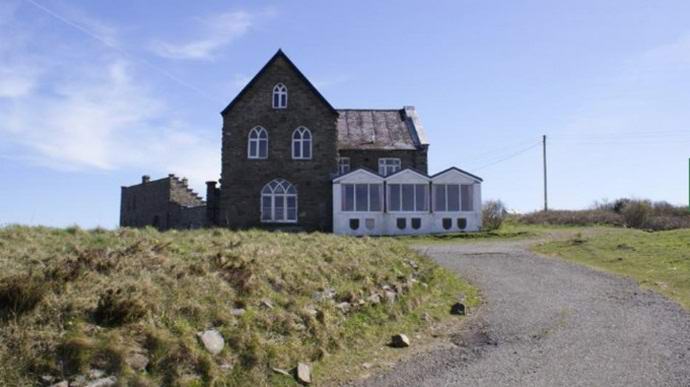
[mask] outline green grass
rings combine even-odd
[[[403,332],[409,335],[425,331],[431,323],[421,317],[426,313],[435,321],[447,319],[449,308],[461,292],[470,308],[479,302],[475,289],[408,248],[404,242],[381,238],[352,238],[323,234],[293,234],[253,231],[205,230],[161,233],[151,229],[94,230],[35,228],[13,226],[0,229],[0,385],[35,385],[42,375],[52,375],[61,380],[97,367],[117,376],[122,385],[154,386],[159,385],[292,385],[294,381],[271,371],[272,367],[291,369],[300,361],[313,364],[315,384],[322,384],[366,360],[389,339],[391,333]],[[385,285],[403,288],[397,303],[364,304],[345,314],[335,309],[334,302],[362,300]],[[215,326],[226,339],[226,347],[218,356],[208,354],[199,343],[195,333]],[[144,354],[150,361],[145,371],[134,371],[126,361],[134,353]],[[335,289],[335,301],[315,301],[312,294],[325,288]],[[235,308],[246,309],[240,317],[230,312]],[[273,308],[261,306],[268,299]],[[417,262],[417,270],[408,261]]]
[[[412,245],[448,243],[471,243],[485,241],[508,240],[516,240],[533,239],[547,236],[552,234],[576,229],[571,226],[566,226],[550,225],[546,226],[538,225],[526,225],[508,218],[498,230],[463,233],[433,234],[429,235],[392,237],[395,239]]]
[[[541,253],[553,255],[598,269],[630,277],[636,280],[643,286],[654,290],[678,302],[686,309],[690,309],[690,229],[658,232],[648,232],[630,229],[599,227],[580,228],[582,232],[564,240],[551,241],[534,246],[534,250]]]

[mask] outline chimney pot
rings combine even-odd
[[[148,183],[150,180],[150,176],[148,175],[143,175],[142,178],[142,183]]]

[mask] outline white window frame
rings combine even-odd
[[[258,126],[251,129],[249,133],[247,145],[247,153],[248,159],[267,159],[269,151],[269,139],[268,132],[264,127]],[[262,157],[260,153],[260,143],[265,140],[266,146],[266,154]],[[251,149],[252,143],[255,143],[256,154],[252,154]],[[265,134],[265,139],[261,139],[261,134]]]
[[[441,183],[437,184],[433,183],[432,186],[432,208],[434,212],[445,213],[453,213],[462,212],[461,209],[462,200],[461,195],[461,184],[457,183]],[[458,187],[458,210],[449,210],[449,203],[448,186],[454,185]],[[437,190],[442,188],[445,194],[444,196],[445,200],[444,205],[444,210],[437,209],[437,196],[436,194]]]
[[[429,213],[429,199],[430,191],[428,183],[388,183],[386,188],[387,192],[387,211],[391,213]],[[414,209],[412,211],[404,210],[403,207],[403,190],[402,185],[413,185],[413,194],[412,201]],[[425,186],[426,198],[425,202],[427,208],[424,210],[418,210],[417,208],[416,185],[421,185]],[[399,193],[399,210],[392,210],[391,207],[391,197],[392,199],[391,188],[395,185],[400,186]]]
[[[313,136],[310,130],[304,126],[300,126],[293,131],[292,137],[291,150],[292,154],[292,158],[296,160],[311,160],[313,156]],[[297,155],[295,151],[295,145],[296,143],[301,154]],[[309,157],[304,157],[305,149],[309,149]],[[308,135],[308,138],[305,138],[305,135]]]
[[[378,169],[379,175],[384,176],[388,176],[401,170],[401,158],[378,158]]]
[[[350,213],[357,212],[383,212],[384,205],[383,200],[383,193],[384,185],[381,183],[341,183],[341,199],[340,208],[342,212]],[[358,210],[357,207],[357,185],[366,186],[366,202],[367,200],[366,210]],[[379,202],[379,210],[372,210],[371,196],[372,198],[371,187],[374,185],[379,186],[378,198]],[[344,209],[346,196],[345,192],[348,186],[352,186],[353,192],[352,210]]]
[[[460,212],[473,212],[476,210],[475,207],[474,198],[475,194],[474,190],[474,184],[460,184],[459,190],[460,201],[459,206]],[[468,191],[470,191],[470,200],[469,202],[471,209],[467,210],[463,209],[463,198],[464,196],[462,192],[463,191],[463,187],[468,187]]]
[[[288,91],[286,86],[282,83],[279,83],[274,86],[272,94],[272,105],[274,109],[286,109],[288,101]]]
[[[339,157],[338,160],[338,173],[339,175],[343,175],[350,172],[351,170],[350,157]]]
[[[297,223],[299,215],[298,214],[298,193],[296,187],[286,180],[281,178],[277,178],[264,185],[260,193],[260,219],[262,223]],[[270,198],[270,217],[267,219],[264,218],[264,198]],[[276,201],[282,201],[283,207],[283,216],[280,220],[276,218]],[[289,218],[288,198],[294,198],[295,205],[294,208],[294,219]],[[276,183],[273,187],[272,183]]]

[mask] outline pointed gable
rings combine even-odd
[[[281,66],[286,66],[289,71],[293,72],[296,78],[302,82],[311,93],[329,110],[335,115],[339,114],[336,110],[287,56],[280,48],[273,56],[261,69],[227,106],[221,113],[223,116],[227,114],[260,80],[263,77],[269,72]],[[288,85],[288,94],[290,91],[290,85]],[[270,105],[270,99],[265,102]]]

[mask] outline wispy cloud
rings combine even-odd
[[[235,11],[205,18],[199,20],[201,32],[201,37],[188,41],[175,43],[162,41],[154,41],[151,46],[154,52],[163,57],[174,59],[211,59],[217,52],[220,49],[246,34],[253,26],[255,19],[255,15],[245,11]]]
[[[0,27],[0,33],[9,38],[0,43],[0,136],[6,156],[56,169],[67,170],[92,170],[137,169],[155,173],[175,172],[203,185],[203,181],[217,176],[220,149],[217,143],[206,138],[192,125],[185,123],[168,104],[165,95],[151,83],[146,73],[150,71],[117,50],[111,50],[101,45],[89,48],[83,55],[66,55],[70,47],[63,44],[56,48],[49,36],[41,41],[34,38],[42,32],[26,27],[22,29],[23,36],[4,33],[20,29],[15,23]],[[109,27],[108,31],[100,30],[99,35],[117,36],[117,29]],[[32,50],[38,41],[42,50]]]
[[[32,152],[34,161],[44,165],[62,169],[110,169],[146,166],[152,170],[163,171],[174,169],[182,172],[191,171],[199,181],[214,175],[214,166],[209,157],[217,156],[217,147],[200,137],[192,134],[186,126],[171,119],[171,113],[161,101],[137,79],[134,79],[127,62],[119,60],[111,63],[98,65],[108,70],[104,73],[85,68],[78,70],[83,76],[78,82],[59,82],[50,94],[41,96],[35,95],[30,99],[18,99],[0,109],[5,120],[0,126],[0,132]],[[196,165],[185,166],[179,160],[192,160]]]

